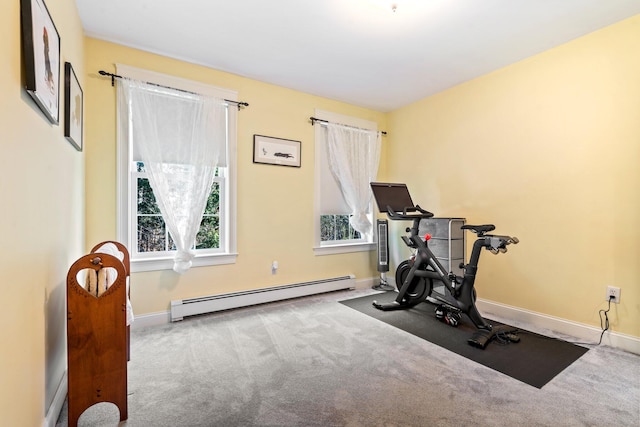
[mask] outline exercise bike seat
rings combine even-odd
[[[486,233],[495,230],[495,226],[492,224],[486,224],[484,225],[465,225],[461,226],[462,231],[463,230],[469,230],[475,233],[479,236],[483,236]]]

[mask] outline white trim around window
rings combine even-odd
[[[374,237],[370,236],[368,240],[355,241],[351,240],[343,243],[335,242],[325,243],[321,242],[320,220],[322,204],[321,196],[322,192],[322,166],[318,164],[319,160],[325,157],[321,151],[325,148],[323,144],[319,143],[325,136],[325,131],[322,126],[318,121],[315,125],[314,137],[315,135],[315,158],[316,160],[314,182],[314,245],[313,249],[316,256],[347,253],[370,251],[376,250],[376,245],[374,241]],[[313,116],[318,119],[360,128],[365,129],[377,130],[377,123],[372,121],[322,110],[316,109]],[[371,220],[374,221],[373,212],[373,201],[371,211]]]
[[[193,267],[213,265],[231,264],[236,262],[237,254],[236,210],[237,188],[237,109],[232,107],[229,111],[228,124],[228,162],[226,170],[228,183],[225,207],[225,212],[221,213],[220,226],[225,228],[226,239],[222,250],[212,253],[205,250],[201,252],[196,251],[196,255],[192,262]],[[118,240],[130,246],[132,241],[132,232],[130,206],[133,202],[130,194],[131,182],[131,148],[127,143],[127,135],[122,135],[126,130],[121,125],[118,116],[117,153],[117,236]],[[238,97],[235,91],[177,77],[120,64],[116,64],[116,74],[126,77],[179,89],[208,95],[232,101],[237,101]],[[173,256],[165,252],[156,256],[132,256],[138,251],[130,251],[132,255],[131,264],[131,271],[136,272],[162,270],[172,270],[174,262]]]

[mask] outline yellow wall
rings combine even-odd
[[[96,74],[100,70],[115,72],[114,64],[119,63],[190,79],[238,91],[239,100],[248,102],[250,106],[238,113],[238,198],[237,209],[238,227],[237,264],[194,268],[181,276],[169,271],[134,273],[132,277],[132,302],[136,315],[168,311],[171,300],[285,284],[355,273],[357,278],[369,278],[376,275],[373,253],[365,252],[343,255],[313,256],[314,131],[309,119],[317,108],[376,121],[382,130],[386,125],[385,114],[306,94],[94,39],[86,39],[86,85],[87,107],[86,135],[89,142],[86,149],[87,248],[99,241],[116,237],[115,183],[116,161],[116,92],[109,80]],[[253,134],[266,135],[301,141],[301,168],[280,167],[253,163]],[[279,269],[276,275],[271,275],[271,262],[278,259]]]
[[[0,83],[0,127],[2,131],[0,163],[0,199],[2,203],[0,266],[1,277],[0,300],[4,302],[2,311],[2,345],[0,349],[0,426],[37,426],[41,424],[66,368],[65,313],[66,272],[71,263],[82,254],[84,243],[84,155],[75,150],[64,137],[64,91],[60,98],[60,126],[51,125],[23,88],[23,72],[21,46],[20,1],[3,1],[0,6],[0,26],[3,35],[0,41],[0,56],[2,63]],[[72,62],[82,86],[84,79],[84,37],[74,0],[59,0],[46,2],[61,38],[60,85],[64,83],[64,61]]]
[[[463,216],[470,223],[495,223],[496,232],[518,236],[522,242],[501,256],[482,255],[477,283],[479,297],[504,304],[599,327],[598,309],[606,308],[605,295],[607,284],[622,288],[621,303],[611,309],[612,330],[639,337],[640,330],[640,148],[640,15],[395,111],[387,118],[394,145],[387,157],[389,176],[394,180],[407,181],[417,203],[440,216]]]
[[[0,127],[3,131],[0,190],[3,202],[0,300],[7,302],[2,310],[3,346],[0,350],[0,425],[41,426],[65,370],[65,282],[68,266],[96,242],[115,237],[115,89],[96,73],[101,69],[113,71],[117,62],[235,89],[251,106],[239,113],[238,164],[238,262],[234,265],[193,269],[182,277],[171,272],[139,273],[133,276],[133,302],[138,314],[167,311],[170,299],[247,289],[351,273],[363,278],[375,275],[371,253],[314,257],[313,252],[313,128],[307,120],[317,108],[377,121],[390,135],[384,139],[381,178],[408,182],[416,201],[439,216],[460,215],[472,222],[495,222],[499,232],[518,236],[522,241],[505,255],[482,257],[478,287],[481,298],[599,327],[598,310],[605,307],[604,292],[608,283],[622,288],[622,303],[612,308],[612,330],[640,337],[640,195],[638,190],[640,146],[640,15],[386,115],[104,42],[84,38],[74,0],[61,0],[47,3],[62,39],[61,63],[71,61],[85,93],[85,152],[79,153],[64,139],[62,126],[51,126],[23,88],[19,1],[3,2],[0,8],[2,75],[0,82]],[[264,134],[302,141],[302,169],[252,164],[252,134]],[[281,265],[277,276],[270,275],[270,263],[276,258]],[[60,117],[63,124],[65,100],[61,96]]]

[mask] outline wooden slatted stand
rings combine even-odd
[[[88,407],[100,402],[111,402],[119,408],[121,421],[128,419],[127,396],[127,356],[128,352],[126,314],[126,272],[124,264],[118,258],[102,253],[92,253],[79,258],[70,268],[67,277],[67,344],[68,366],[68,426],[76,427],[80,416]],[[77,282],[78,272],[85,269],[99,270],[107,267],[113,267],[117,273],[116,281],[99,297],[91,295]]]

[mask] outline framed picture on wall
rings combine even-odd
[[[73,68],[69,62],[65,62],[65,109],[64,134],[67,139],[78,151],[82,151],[83,145],[83,92]]]
[[[253,162],[266,164],[286,166],[297,167],[301,167],[301,161],[300,152],[301,142],[299,141],[278,138],[260,135],[254,135],[254,149]]]
[[[53,21],[43,0],[21,0],[21,14],[23,51],[25,70],[25,88],[51,123],[59,124],[60,72],[60,37]]]

